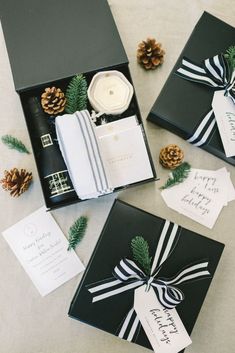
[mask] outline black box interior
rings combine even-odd
[[[96,72],[106,70],[120,70],[132,84],[131,77],[128,66],[128,60],[107,0],[100,0],[96,3],[92,0],[69,0],[65,2],[61,0],[50,0],[44,8],[38,0],[23,0],[19,2],[14,0],[0,2],[0,13],[3,30],[10,61],[16,91],[19,93],[23,108],[42,187],[45,202],[48,209],[63,206],[75,202],[80,201],[74,191],[66,201],[52,202],[44,185],[42,176],[43,172],[39,162],[41,157],[39,151],[38,142],[34,140],[34,131],[28,107],[28,98],[33,97],[40,97],[45,88],[54,86],[60,88],[64,91],[73,76],[80,73],[85,75],[88,85]],[[106,117],[108,121],[124,118],[135,114],[142,125],[140,113],[135,93],[129,107],[126,112],[118,116],[112,116]],[[156,179],[156,174],[150,153],[144,129],[142,131],[153,172],[153,178],[141,182]],[[55,140],[55,131],[53,119],[48,118],[52,135]],[[89,104],[87,109],[91,111]]]

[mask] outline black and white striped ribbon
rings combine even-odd
[[[231,98],[235,104],[235,93],[233,89],[234,84],[235,80],[235,69],[231,75],[227,64],[222,54],[220,54],[211,58],[205,59],[202,65],[197,65],[187,58],[183,58],[181,67],[176,71],[177,75],[187,80],[207,85],[215,90],[223,90],[225,95]],[[217,127],[214,113],[212,109],[205,115],[199,123],[194,130],[192,135],[186,140],[197,147],[202,146],[208,143]]]
[[[118,265],[114,268],[113,277],[94,283],[88,286],[88,290],[93,296],[92,302],[94,303],[136,288],[145,285],[147,290],[151,285],[154,290],[159,301],[164,308],[172,309],[184,299],[184,295],[182,291],[175,286],[184,282],[188,282],[197,279],[201,279],[209,276],[208,265],[207,261],[200,262],[186,267],[173,277],[169,279],[156,277],[164,264],[174,250],[178,241],[180,235],[181,229],[178,225],[168,221],[164,221],[163,225],[157,246],[152,266],[150,275],[146,275],[137,265],[134,261],[125,258],[120,261]],[[131,342],[137,334],[140,327],[140,322],[133,308],[131,308],[118,330],[117,335]]]

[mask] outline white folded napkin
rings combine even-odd
[[[84,110],[73,114],[66,114],[61,116],[57,116],[55,124],[59,146],[65,162],[76,193],[80,199],[86,199],[95,198],[101,195],[109,193],[113,191],[108,172],[101,158],[98,139],[97,139],[94,125],[91,120],[88,110]]]

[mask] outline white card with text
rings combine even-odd
[[[171,208],[184,215],[205,226],[212,229],[223,207],[223,204],[210,196],[207,192],[205,193],[202,187],[194,185],[196,186],[190,186],[181,191],[181,189],[176,193],[169,189],[163,191],[162,196],[167,205]]]
[[[214,225],[223,207],[227,205],[231,201],[235,199],[235,190],[230,178],[230,175],[225,168],[221,168],[220,170],[214,171],[199,169],[191,169],[188,178],[183,182],[170,188],[163,190],[161,194],[164,200],[169,207],[205,226],[211,229]]]
[[[17,223],[2,233],[5,239],[38,290],[42,296],[45,296],[72,278],[79,273],[84,270],[84,266],[74,251],[67,251],[68,245],[68,241],[50,213],[46,211],[44,206]]]
[[[134,299],[134,308],[144,330],[152,346],[153,350],[157,353],[178,353],[192,343],[191,339],[188,334],[176,310],[177,309],[166,309],[160,304],[152,287],[151,286],[148,292],[145,290],[145,286],[141,286],[135,290]]]
[[[118,133],[135,127],[138,126],[138,121],[136,115],[135,115],[133,116],[132,116],[124,118],[108,123],[102,125],[96,126],[95,131],[97,137],[101,137],[107,135],[113,134],[114,133]]]
[[[216,118],[216,120],[222,141],[226,156],[229,157],[235,156],[235,105],[231,98],[224,96],[224,90],[220,91],[215,91],[212,103],[212,107]]]
[[[141,126],[139,125],[132,128],[104,136],[99,138],[99,143],[101,154],[105,167],[109,174],[111,184],[114,188],[130,184],[151,178],[153,177],[153,174],[147,150],[145,143]]]

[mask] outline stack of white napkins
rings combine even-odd
[[[214,225],[221,211],[230,201],[235,200],[235,190],[230,178],[230,174],[225,167],[215,171],[200,169],[191,169],[188,178],[183,182],[170,188],[163,190],[161,194],[168,207],[169,207],[186,216],[211,229]]]
[[[143,180],[152,178],[153,174],[143,135],[142,126],[138,124],[136,116],[127,117],[107,124],[96,127],[91,120],[89,112],[85,110],[71,115],[67,114],[56,117],[56,128],[57,136],[60,148],[73,184],[79,198],[84,199],[93,198],[113,191],[113,189]]]
[[[75,190],[80,199],[86,199],[95,198],[101,195],[112,192],[113,190],[109,176],[101,157],[99,143],[95,133],[95,127],[92,122],[88,111],[84,110],[73,114],[64,114],[66,115],[56,117],[56,131],[59,145],[71,179]]]

